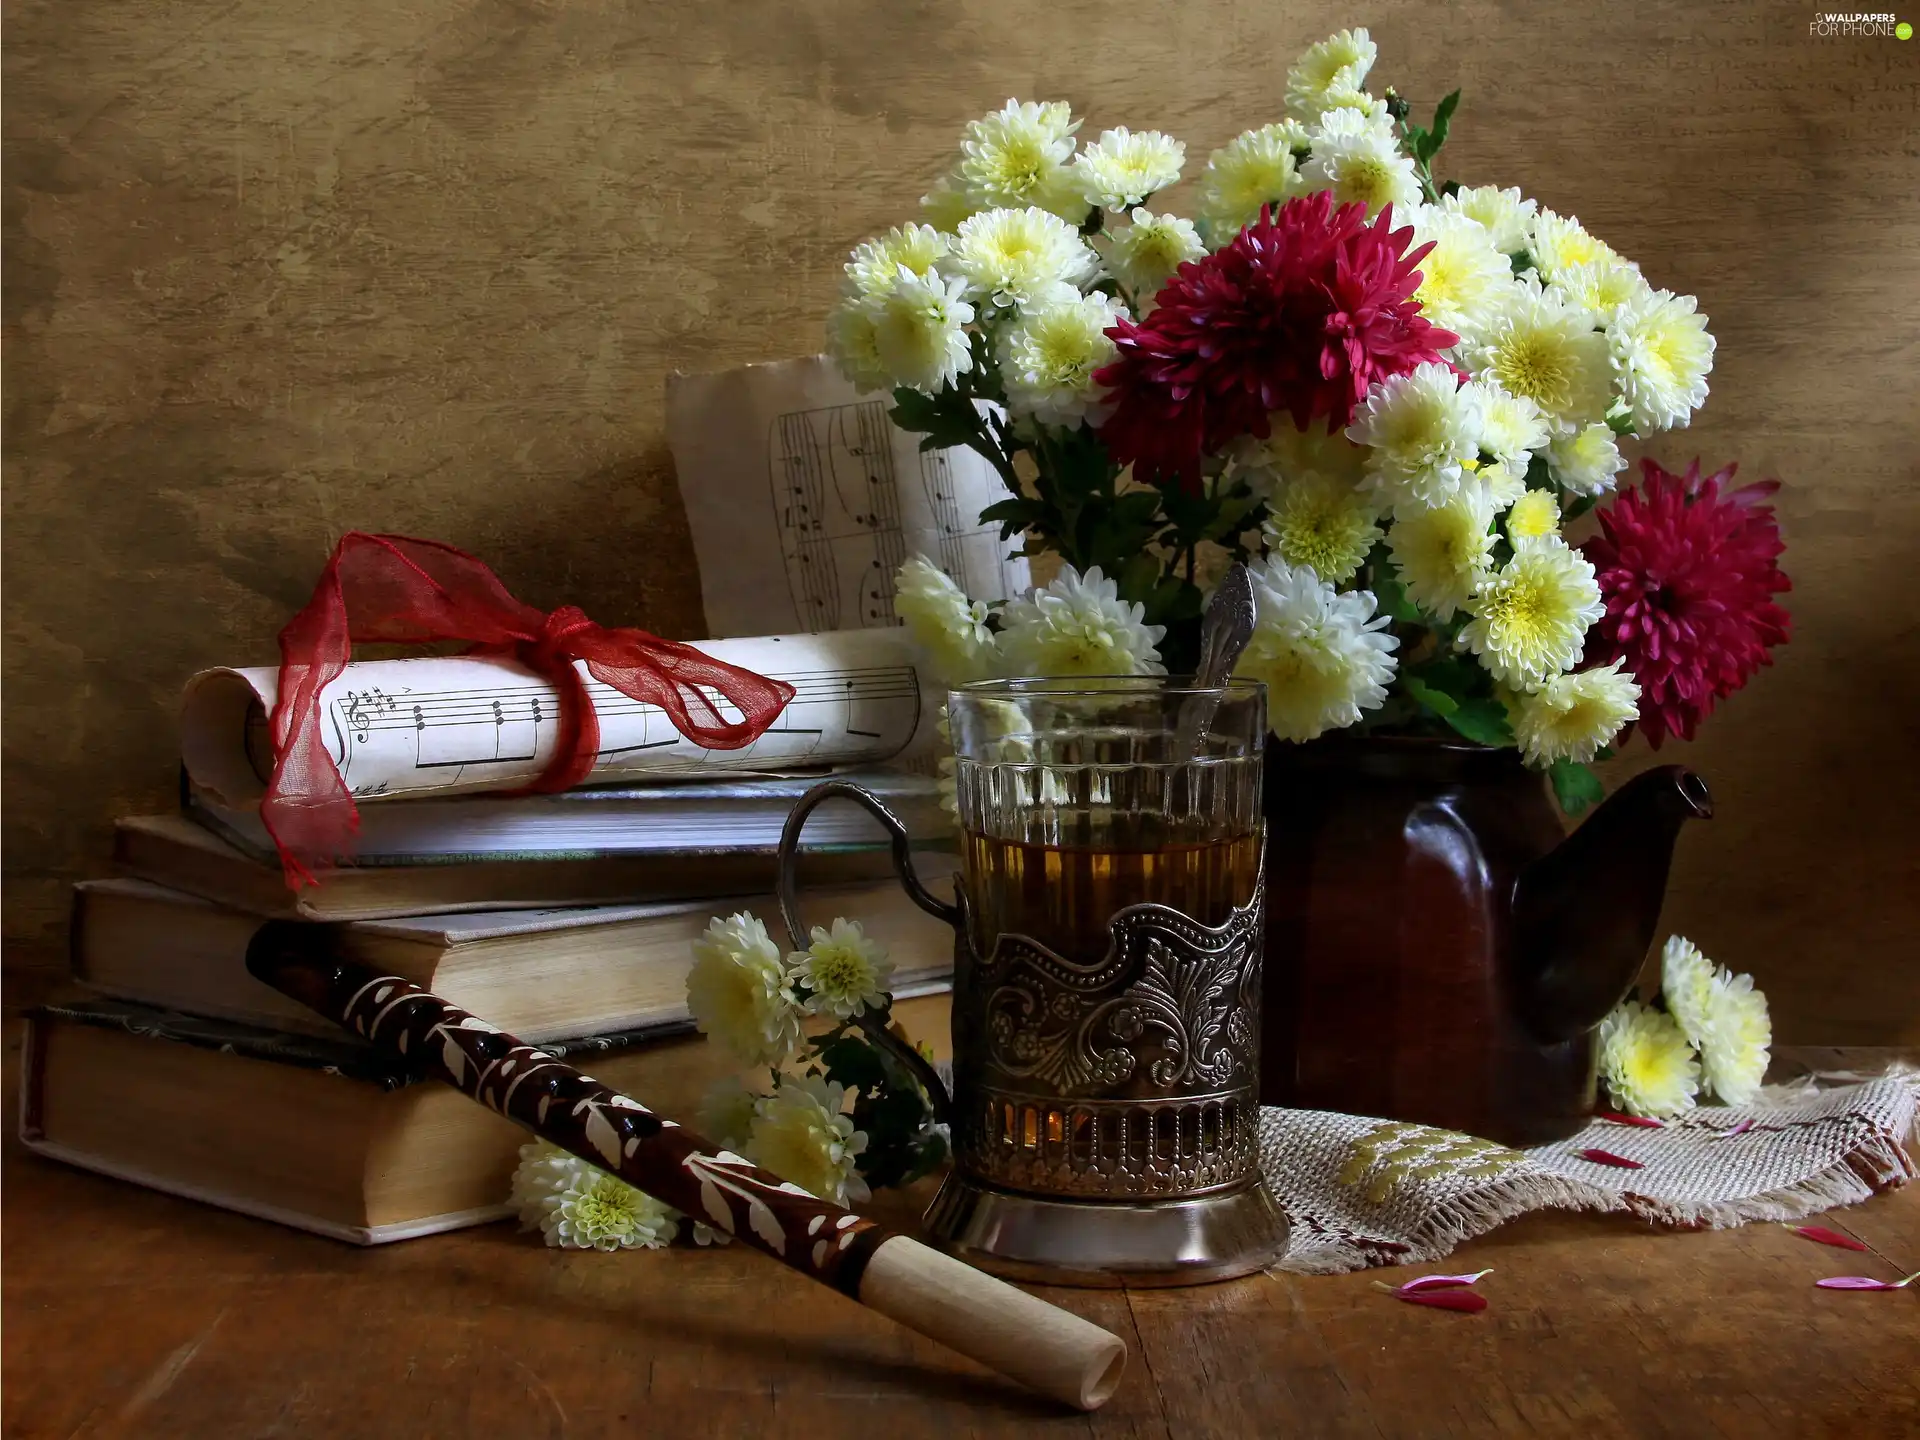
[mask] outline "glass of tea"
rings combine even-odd
[[[1242,680],[1206,689],[1159,676],[982,681],[948,697],[962,853],[954,1000],[953,1173],[928,1215],[929,1227],[952,1248],[990,1269],[1038,1279],[1190,1284],[1260,1269],[1285,1252],[1285,1223],[1259,1180],[1257,1099],[1262,893],[1261,771],[1266,728],[1263,686]]]

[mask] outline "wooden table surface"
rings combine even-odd
[[[1661,1231],[1618,1217],[1531,1215],[1464,1246],[1444,1266],[1328,1277],[1261,1277],[1186,1291],[1047,1291],[1049,1298],[1119,1333],[1132,1349],[1130,1368],[1114,1400],[1093,1416],[1065,1413],[742,1248],[589,1255],[549,1250],[505,1224],[364,1251],[111,1181],[29,1156],[10,1136],[4,1158],[4,1433],[10,1437],[448,1437],[1036,1435],[1159,1436],[1443,1436],[1495,1434],[1714,1437],[1920,1434],[1920,1286],[1894,1293],[1821,1292],[1815,1279],[1845,1272],[1891,1277],[1920,1269],[1920,1187],[1822,1217],[1872,1247],[1865,1255],[1809,1244],[1777,1224],[1698,1234]],[[1472,1316],[1400,1304],[1374,1287],[1377,1277],[1485,1268],[1489,1310]],[[1890,1052],[1814,1054],[1823,1068],[1884,1063]]]

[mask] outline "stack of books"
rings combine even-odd
[[[734,1071],[724,1052],[694,1034],[684,995],[692,941],[715,915],[751,909],[780,937],[772,853],[793,801],[819,777],[588,788],[557,795],[400,799],[364,805],[356,859],[297,895],[286,886],[257,812],[220,806],[188,785],[180,814],[122,819],[115,833],[116,876],[76,886],[72,936],[74,995],[34,1013],[25,1045],[21,1132],[30,1149],[113,1176],[361,1244],[405,1238],[503,1217],[522,1131],[449,1089],[417,1081],[356,1038],[249,976],[243,961],[249,940],[269,918],[325,924],[341,952],[413,981],[509,1031],[562,1055],[589,1054],[592,1074],[669,1115],[693,1116],[708,1088]],[[800,866],[802,911],[811,924],[845,914],[890,948],[898,1021],[945,1053],[952,932],[913,906],[894,878],[885,832],[856,806],[832,801],[809,820]],[[928,843],[951,833],[930,778],[881,770],[856,776]],[[938,892],[954,866],[950,853],[926,850],[917,868]]]

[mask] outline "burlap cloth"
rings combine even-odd
[[[1902,1069],[1865,1081],[1822,1088],[1811,1079],[1796,1086],[1768,1088],[1750,1107],[1702,1107],[1662,1130],[1598,1121],[1567,1141],[1519,1151],[1443,1130],[1328,1112],[1265,1108],[1260,1136],[1264,1176],[1292,1224],[1291,1250],[1276,1270],[1314,1274],[1438,1260],[1462,1242],[1522,1213],[1548,1208],[1625,1212],[1673,1226],[1722,1228],[1758,1221],[1783,1221],[1862,1201],[1916,1176],[1910,1149],[1920,1097],[1920,1072]],[[1642,1165],[1629,1170],[1580,1157],[1583,1149],[1599,1149]]]

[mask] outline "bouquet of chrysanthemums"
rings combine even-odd
[[[1192,668],[1207,576],[1231,559],[1254,562],[1259,625],[1239,669],[1267,683],[1274,733],[1298,741],[1343,728],[1449,734],[1520,749],[1574,811],[1599,794],[1587,764],[1636,723],[1651,742],[1685,736],[1788,637],[1771,482],[1731,489],[1732,467],[1706,478],[1644,463],[1645,480],[1598,513],[1599,534],[1571,541],[1564,531],[1617,487],[1622,442],[1685,425],[1705,399],[1715,343],[1693,298],[1658,288],[1611,246],[1517,190],[1436,182],[1433,170],[1459,99],[1455,91],[1422,126],[1399,96],[1364,89],[1377,52],[1365,29],[1317,43],[1289,70],[1285,117],[1242,134],[1206,159],[1190,220],[1167,212],[1157,197],[1182,177],[1185,147],[1168,135],[1114,128],[1082,146],[1068,105],[1014,102],[968,125],[956,166],[922,201],[922,218],[859,245],[829,325],[830,349],[857,386],[892,390],[894,420],[931,447],[970,446],[997,467],[1009,494],[982,514],[1062,563],[1052,583],[990,610],[919,558],[898,575],[896,605],[947,682],[998,674],[1149,673]]]

